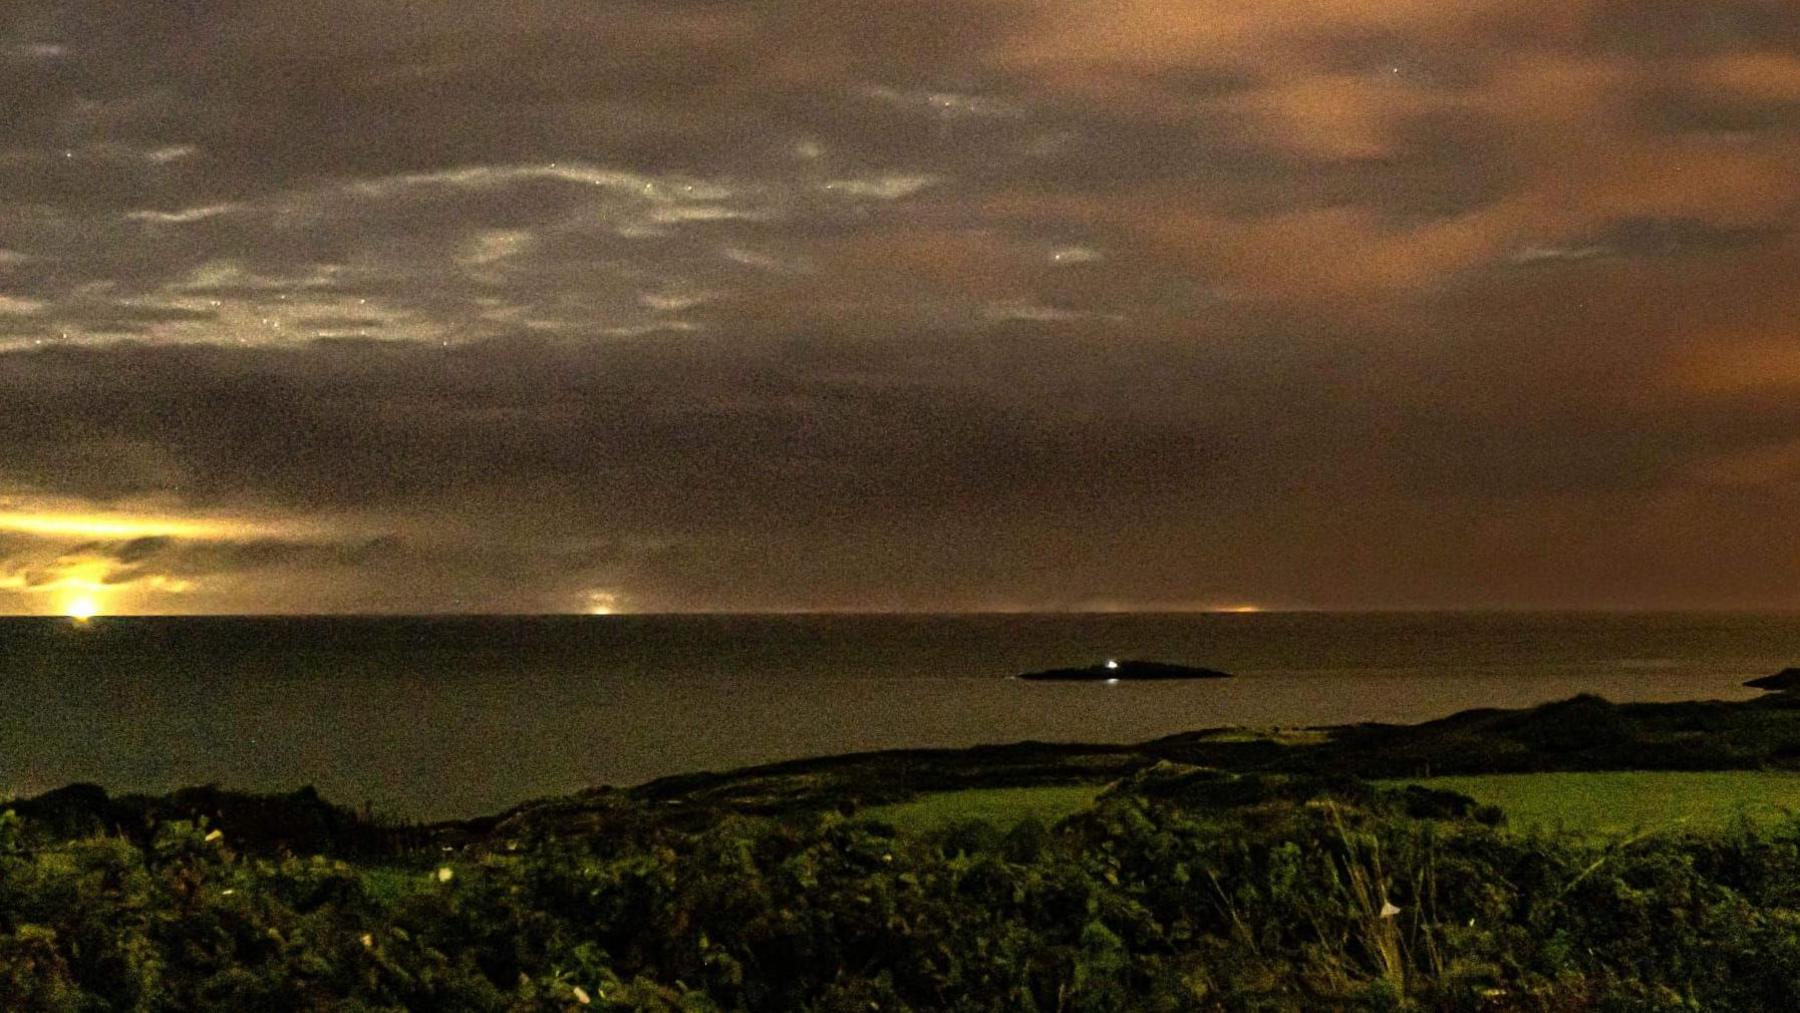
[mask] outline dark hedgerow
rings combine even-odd
[[[541,1009],[806,1010],[1798,1009],[1800,994],[1800,824],[1606,842],[1509,830],[1465,799],[1303,778],[1222,779],[1150,769],[1118,785],[1093,808],[1056,826],[959,824],[916,835],[834,814],[778,819],[723,816],[698,833],[652,828],[624,837],[543,836],[465,851],[442,861],[359,862],[323,855],[260,855],[200,822],[162,822],[151,835],[59,834],[12,813],[0,817],[0,1008],[30,1010],[537,1010]]]

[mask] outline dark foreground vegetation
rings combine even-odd
[[[1363,777],[1606,767],[1786,767],[1800,753],[1800,713],[1782,697],[1749,703],[1617,706],[1581,697],[1528,712],[1478,712],[1411,728],[1356,728],[1302,735],[1199,734],[1132,747],[1021,747],[839,758],[672,780],[523,807],[497,818],[433,827],[391,827],[303,794],[265,799],[203,790],[159,798],[115,798],[75,788],[0,809],[0,1010],[641,1009],[864,1010],[1800,1009],[1800,820],[1738,824],[1723,830],[1600,838],[1510,830],[1502,813],[1450,793],[1372,787]],[[957,823],[907,832],[857,814],[867,805],[930,789],[1106,782],[1095,805],[1054,825]]]

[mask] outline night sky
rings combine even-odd
[[[7,0],[0,8],[0,613],[1583,607],[1800,608],[1800,6],[1787,0],[1060,1],[367,0]]]

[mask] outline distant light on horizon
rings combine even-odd
[[[101,613],[101,607],[97,599],[91,596],[81,596],[69,600],[64,607],[64,612],[67,617],[78,623],[85,624]]]

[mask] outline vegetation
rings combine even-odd
[[[1412,782],[1422,786],[1462,794],[1504,810],[1512,826],[1608,834],[1667,831],[1684,828],[1718,830],[1741,818],[1766,826],[1784,821],[1800,808],[1800,774],[1783,771],[1728,771],[1706,772],[1621,771],[1451,777]]]
[[[836,759],[689,778],[538,803],[490,819],[428,828],[392,827],[301,794],[264,799],[205,790],[159,799],[112,799],[89,787],[0,807],[0,1008],[27,1010],[1189,1010],[1440,1009],[1444,1010],[1800,1009],[1800,820],[1779,816],[1620,837],[1564,833],[1506,821],[1485,778],[1470,782],[1471,794],[1371,784],[1348,758],[1377,756],[1369,728],[1316,737],[1193,736],[1140,747],[1021,747]],[[1484,743],[1522,763],[1506,742],[1539,742],[1534,763],[1589,762],[1594,747],[1569,733],[1571,706],[1591,721],[1597,707],[1579,701],[1527,713],[1490,712],[1390,735],[1407,759],[1439,751],[1445,736]],[[1742,705],[1751,741],[1708,746],[1735,756],[1777,755],[1785,709]],[[1604,749],[1635,736],[1667,736],[1681,713],[1619,710]],[[1236,768],[1171,759],[1171,755],[1235,750]],[[1053,801],[1072,814],[1053,823],[1019,810]],[[936,819],[981,804],[1002,820]],[[951,792],[884,810],[920,791]],[[1341,770],[1305,769],[1333,754]]]
[[[912,801],[873,807],[861,812],[862,817],[886,823],[902,831],[917,832],[960,822],[983,821],[1005,830],[1027,819],[1035,819],[1048,825],[1089,807],[1101,791],[1096,785],[984,789],[965,789],[960,791],[931,793]]]

